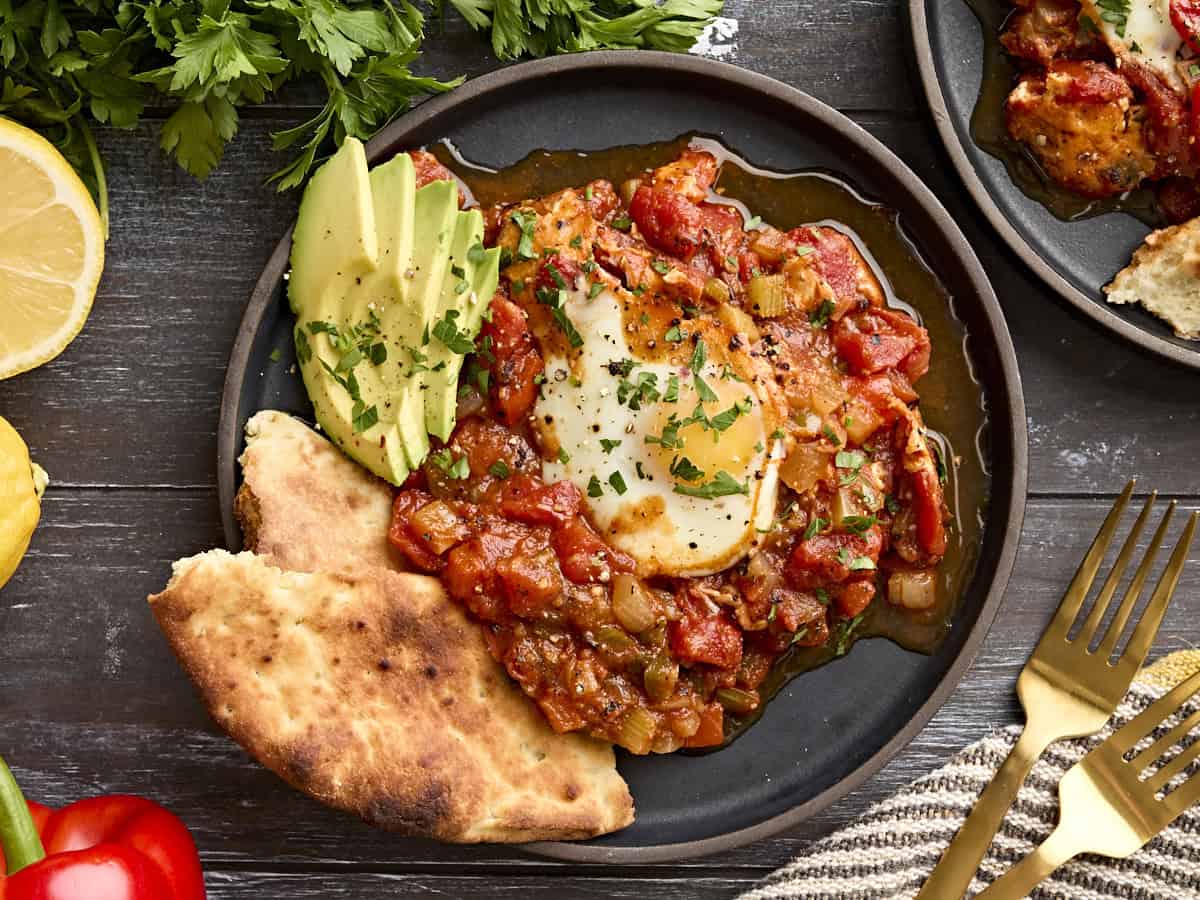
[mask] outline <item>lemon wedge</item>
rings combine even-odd
[[[81,329],[90,311],[104,265],[104,227],[88,190],[67,161],[52,144],[33,131],[0,116],[0,226],[0,380],[43,364],[61,353]]]
[[[26,552],[32,535],[40,517],[40,498],[49,482],[46,473],[38,466],[31,462],[27,447],[19,434],[4,418],[0,417],[0,589],[9,580]]]

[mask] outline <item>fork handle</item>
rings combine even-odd
[[[1046,733],[1031,719],[1001,767],[981,795],[970,814],[918,894],[917,900],[958,900],[963,897],[1018,791],[1038,758],[1055,737]]]
[[[981,893],[976,896],[976,900],[1022,900],[1041,882],[1066,862],[1082,851],[1060,824],[1042,844]]]

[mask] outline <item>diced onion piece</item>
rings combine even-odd
[[[634,754],[644,755],[650,751],[656,725],[654,716],[644,708],[636,707],[628,712],[621,724],[617,738],[617,742]]]
[[[752,344],[757,342],[760,338],[760,333],[757,326],[752,317],[739,307],[726,303],[718,307],[718,319],[736,334],[742,335]]]
[[[712,301],[719,303],[728,303],[731,298],[730,290],[727,284],[719,278],[715,277],[710,277],[705,283],[703,291],[705,296]]]
[[[784,276],[779,274],[756,275],[750,281],[747,287],[747,293],[754,315],[767,318],[781,316],[788,308],[787,293]]]
[[[744,690],[737,688],[721,688],[716,691],[715,698],[727,711],[735,715],[744,715],[757,709],[760,701],[757,692]]]
[[[856,485],[839,487],[831,507],[831,514],[834,527],[840,529],[843,524],[843,520],[848,517],[862,517],[868,512],[859,494],[861,489]]]
[[[810,389],[808,397],[808,406],[820,416],[827,417],[836,410],[840,409],[847,400],[846,392],[830,377],[824,377],[816,380]]]
[[[832,455],[824,444],[820,442],[798,443],[780,466],[780,477],[792,490],[802,494],[811,491],[819,481],[832,479],[831,459]]]
[[[680,709],[672,715],[669,723],[672,731],[678,738],[685,739],[690,738],[698,731],[700,724],[700,716],[694,709]]]
[[[893,604],[914,611],[933,609],[937,599],[937,584],[935,574],[929,570],[897,571],[888,578],[888,600]]]
[[[679,669],[678,663],[664,655],[657,656],[647,665],[643,677],[645,687],[648,697],[657,702],[663,702],[674,693],[678,681]]]
[[[461,518],[443,501],[435,500],[426,504],[413,513],[409,521],[409,529],[425,543],[431,551],[440,555],[469,537],[469,531]]]
[[[777,263],[785,259],[795,249],[794,244],[784,232],[768,225],[751,232],[752,237],[750,248],[764,261],[770,263]]]
[[[629,206],[632,202],[633,198],[641,184],[640,179],[632,178],[622,182],[620,189],[620,195],[625,206]]]
[[[883,420],[871,405],[858,397],[851,397],[847,404],[844,423],[849,441],[854,444],[860,445],[866,442],[883,424]]]
[[[653,627],[657,619],[657,615],[653,598],[633,575],[626,573],[618,573],[613,576],[613,596],[612,603],[613,613],[622,627],[635,634],[643,632]]]

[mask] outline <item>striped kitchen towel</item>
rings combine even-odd
[[[914,896],[1015,741],[1020,729],[1011,726],[969,746],[945,766],[870,809],[861,819],[814,844],[801,856],[743,895],[739,900],[775,900],[780,897],[817,900],[895,900]],[[1191,650],[1169,655],[1141,673],[1106,729],[1094,738],[1053,744],[1035,767],[991,847],[967,896],[977,894],[1046,838],[1058,819],[1058,781],[1085,753],[1176,684],[1200,669],[1200,651]],[[1064,866],[1030,895],[1037,900],[1108,900],[1200,900],[1200,809],[1198,805],[1178,819],[1171,827],[1126,861],[1083,855]]]

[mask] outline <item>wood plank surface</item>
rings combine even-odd
[[[277,194],[263,182],[286,158],[271,152],[269,134],[309,117],[317,94],[300,86],[270,106],[248,112],[222,166],[206,183],[192,180],[161,154],[153,118],[130,132],[100,131],[113,197],[113,229],[104,281],[92,317],[79,339],[53,364],[0,384],[0,413],[20,429],[54,480],[28,557],[0,601],[0,748],[32,796],[54,805],[97,792],[128,791],[163,799],[193,827],[204,857],[211,898],[540,897],[728,897],[992,728],[1019,720],[1012,684],[1114,494],[1131,474],[1169,494],[1200,501],[1200,483],[1189,466],[1200,454],[1200,375],[1157,361],[1116,340],[1054,299],[999,242],[952,174],[906,60],[906,8],[900,0],[729,0],[725,15],[738,21],[737,45],[721,58],[790,83],[847,112],[903,157],[947,205],[978,252],[1001,299],[1016,344],[1029,414],[1031,496],[1016,572],[1000,614],[975,664],[948,703],[905,751],[857,792],[797,828],[754,845],[700,860],[633,868],[567,866],[504,847],[452,847],[382,834],[295,793],[248,757],[213,726],[159,634],[143,598],[166,583],[172,560],[221,544],[215,485],[215,430],[225,365],[243,306],[269,253],[295,213],[298,194]],[[483,40],[453,18],[429,37],[418,71],[446,77],[496,68]],[[1155,652],[1200,645],[1200,567],[1192,563]]]

